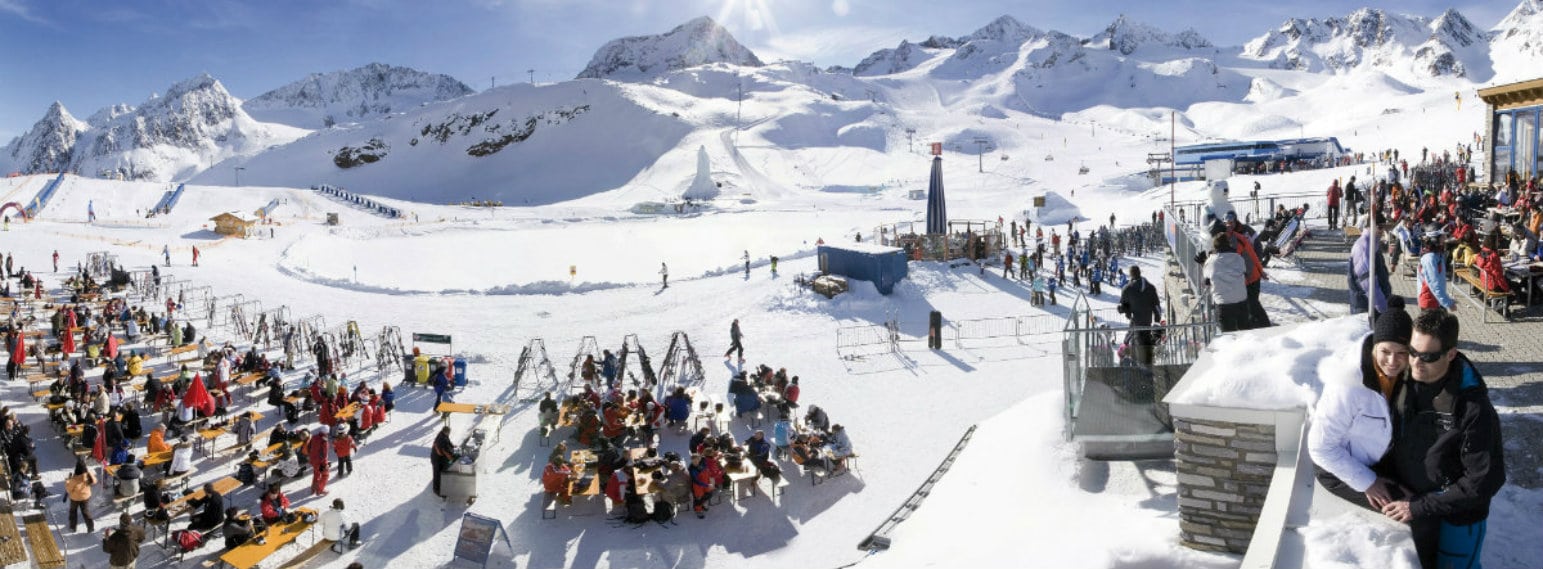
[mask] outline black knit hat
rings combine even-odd
[[[1379,315],[1376,320],[1373,333],[1373,343],[1394,342],[1406,346],[1411,340],[1413,326],[1412,319],[1403,308],[1401,301],[1396,308],[1391,301],[1389,310]]]

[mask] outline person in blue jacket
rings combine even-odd
[[[605,378],[608,389],[615,389],[616,384],[618,362],[616,356],[608,350],[604,350],[601,371],[601,375]]]
[[[683,425],[689,418],[691,410],[692,400],[686,392],[684,387],[677,387],[675,391],[669,396],[667,396],[664,402],[666,413],[667,425],[672,426],[679,424]]]

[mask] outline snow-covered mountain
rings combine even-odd
[[[115,117],[98,127],[89,128],[76,140],[70,168],[84,175],[120,175],[128,179],[158,181],[182,180],[230,156],[259,152],[271,146],[288,143],[304,134],[303,130],[255,121],[242,110],[240,100],[231,95],[219,81],[205,73],[170,86],[164,95],[154,96],[129,112]]]
[[[623,80],[632,80],[648,78],[665,72],[712,63],[726,63],[750,67],[758,67],[764,65],[753,52],[739,43],[729,32],[710,18],[703,16],[687,22],[664,34],[621,38],[607,43],[600,48],[577,78],[609,78]]]
[[[1193,29],[1187,29],[1176,34],[1170,34],[1152,26],[1131,20],[1122,14],[1103,31],[1095,35],[1085,43],[1091,47],[1105,47],[1125,55],[1131,55],[1141,48],[1154,46],[1190,50],[1214,47],[1211,43]]]
[[[275,122],[308,129],[325,128],[341,122],[358,122],[417,107],[424,103],[454,99],[474,92],[470,87],[448,75],[428,73],[409,68],[378,63],[372,63],[355,69],[325,73],[313,73],[302,79],[245,101],[242,108],[255,119],[265,122]]]
[[[1488,36],[1455,10],[1449,9],[1436,18],[1395,14],[1379,9],[1362,8],[1345,18],[1331,17],[1322,20],[1290,18],[1278,28],[1253,39],[1243,47],[1242,57],[1268,62],[1272,67],[1313,72],[1345,72],[1356,68],[1367,67],[1415,77],[1453,76],[1485,81],[1492,73],[1487,46]]]
[[[47,110],[43,118],[24,134],[10,142],[0,154],[0,169],[6,172],[18,171],[25,174],[62,171],[68,168],[77,137],[87,129],[88,125],[74,118],[60,102],[55,101]]]
[[[906,40],[902,40],[900,44],[895,48],[882,49],[871,54],[852,68],[852,74],[860,77],[886,75],[907,71],[934,57],[937,52],[923,48],[920,44],[913,44]]]
[[[119,116],[133,112],[134,107],[123,103],[119,103],[102,108],[91,115],[86,121],[91,127],[100,127],[104,126]]]
[[[1491,43],[1490,47],[1496,70],[1495,82],[1510,82],[1536,78],[1541,74],[1539,63],[1543,58],[1543,0],[1521,0],[1520,4],[1490,31]]]

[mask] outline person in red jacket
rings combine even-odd
[[[1492,292],[1503,293],[1510,292],[1510,286],[1506,277],[1501,257],[1492,246],[1493,240],[1486,240],[1484,246],[1473,263],[1475,268],[1479,271],[1482,283],[1486,289]]]
[[[602,436],[608,439],[617,440],[625,433],[625,415],[621,407],[612,403],[606,403],[604,407],[603,418]]]
[[[267,492],[260,498],[260,512],[263,520],[270,526],[279,523],[290,507],[290,501],[283,493],[279,484],[275,483],[269,485]]]
[[[783,394],[783,400],[787,402],[790,406],[796,407],[800,393],[799,380],[798,376],[793,376],[790,381]]]
[[[345,428],[333,441],[333,449],[339,461],[339,477],[341,478],[353,472],[352,461],[352,455],[355,449],[355,441]]]
[[[1330,229],[1334,229],[1339,225],[1340,201],[1342,194],[1338,179],[1334,179],[1327,191],[1327,213]]]
[[[717,487],[712,474],[708,471],[704,457],[699,454],[692,454],[691,463],[688,470],[692,485],[693,508],[698,518],[704,518],[712,495]]]
[[[545,492],[556,497],[559,503],[566,505],[571,504],[571,496],[569,488],[569,481],[572,475],[572,471],[561,457],[555,457],[545,468],[542,475],[542,482]]]
[[[314,496],[327,496],[326,485],[330,476],[329,453],[329,445],[326,434],[319,428],[306,444],[306,451],[313,475],[311,489]]]

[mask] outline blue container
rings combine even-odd
[[[850,279],[871,281],[881,294],[889,295],[897,283],[906,277],[908,270],[907,259],[903,250],[899,248],[859,243],[821,245],[817,249],[819,267],[822,273],[844,276]]]
[[[454,383],[456,387],[465,387],[467,384],[466,369],[466,360],[462,357],[457,357],[453,362]]]

